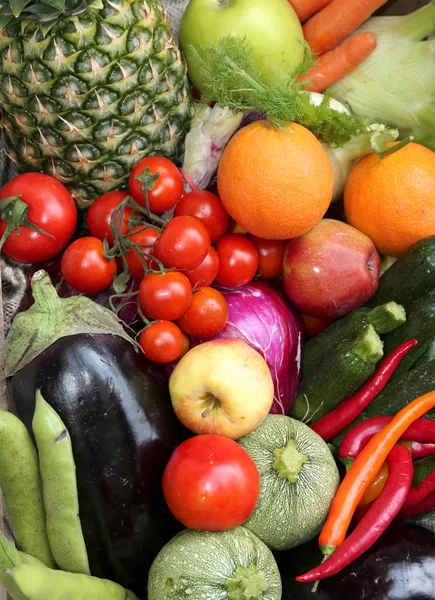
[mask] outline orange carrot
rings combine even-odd
[[[392,449],[409,426],[427,412],[435,407],[435,390],[415,399],[398,412],[391,422],[372,438],[355,460],[342,482],[333,500],[326,523],[324,525],[319,537],[319,544],[325,556],[332,554],[336,547],[342,544],[355,511],[365,492],[373,480]]]
[[[376,36],[371,33],[361,33],[353,36],[334,49],[319,57],[317,64],[298,80],[304,80],[310,82],[306,89],[313,92],[322,92],[352,71],[368,57],[377,46]]]
[[[323,54],[328,51],[333,49],[341,42],[350,35],[374,13],[378,9],[388,1],[386,0],[331,0],[333,1],[306,22],[303,28],[304,36],[312,51],[318,54]]]
[[[302,24],[313,15],[322,9],[332,1],[330,0],[288,0],[291,5],[295,11]]]

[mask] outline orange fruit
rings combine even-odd
[[[435,234],[435,152],[416,143],[410,143],[393,154],[380,158],[375,154],[370,154],[359,161],[353,168],[346,182],[344,197],[345,211],[347,222],[371,238],[381,253],[391,256],[399,256],[405,253],[412,244],[421,239]]]
[[[231,217],[244,229],[251,234],[266,239],[289,239],[302,235],[314,227],[322,218],[326,212],[332,199],[333,185],[333,170],[325,150],[315,136],[303,126],[293,123],[281,129],[276,129],[268,121],[257,121],[239,130],[232,138],[224,151],[218,167],[218,189],[221,200]]]

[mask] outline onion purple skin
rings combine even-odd
[[[274,384],[274,399],[270,412],[272,414],[289,414],[298,392],[300,381],[300,363],[303,337],[301,321],[299,315],[288,303],[282,294],[268,283],[257,281],[236,289],[216,288],[223,293],[228,303],[229,315],[227,324],[221,332],[212,338],[204,339],[191,338],[191,348],[210,340],[228,338],[241,340],[248,344],[264,357],[269,367]],[[160,380],[169,378],[176,365],[172,363],[156,370],[155,376]]]
[[[58,256],[53,259],[44,263],[37,265],[32,265],[26,274],[27,280],[27,286],[26,291],[20,306],[20,311],[26,311],[33,303],[33,298],[30,283],[33,274],[39,269],[44,269],[49,275],[60,298],[67,298],[83,294],[70,286],[62,277],[60,266],[61,262],[61,256]],[[123,307],[118,314],[119,319],[129,326],[133,326],[139,319],[137,307],[137,296],[127,299],[123,299],[124,303],[131,302]],[[86,296],[98,304],[110,309],[109,299],[111,295],[116,294],[111,285],[110,287],[97,294],[87,294]],[[125,292],[129,293],[139,290],[140,281],[132,278],[128,283]],[[114,307],[119,306],[120,300],[114,300]]]
[[[227,301],[229,310],[228,322],[222,331],[211,339],[235,338],[243,341],[260,353],[266,361],[270,370],[274,384],[274,399],[270,414],[289,414],[299,389],[300,377],[300,363],[303,337],[302,326],[298,313],[290,306],[281,293],[266,282],[256,281],[242,287],[234,289],[218,288],[223,294]],[[208,340],[195,340],[191,342],[193,347]]]

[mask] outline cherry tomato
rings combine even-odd
[[[228,318],[228,305],[223,295],[216,289],[209,287],[200,287],[195,290],[189,307],[181,319],[177,321],[182,330],[194,337],[201,338],[208,338],[213,336],[220,332],[226,325]]]
[[[184,183],[181,175],[178,169],[173,162],[166,158],[158,156],[150,156],[139,161],[133,168],[130,174],[129,181],[129,186],[130,194],[139,205],[146,206],[145,195],[142,182],[135,178],[139,175],[145,175],[146,168],[150,170],[152,174],[158,174],[159,178],[155,181],[153,189],[148,191],[149,209],[155,213],[162,213],[173,208],[182,197],[184,190]]]
[[[192,299],[192,287],[185,274],[175,271],[160,273],[150,273],[143,278],[139,290],[139,299],[142,310],[151,316],[157,319],[173,321],[181,317],[187,310]]]
[[[155,250],[155,256],[160,259],[165,267],[172,268],[190,270],[194,269],[202,263],[208,252],[210,245],[210,237],[204,225],[196,218],[189,216],[179,216],[172,219],[166,226],[156,243]]]
[[[137,249],[142,251],[142,253],[153,256],[154,254],[154,247],[145,247],[148,246],[153,246],[160,234],[157,230],[151,227],[144,229],[144,225],[139,225],[131,229],[130,233],[134,233],[134,235],[129,236],[128,240],[142,247]],[[131,248],[125,255],[131,276],[138,279],[142,279],[145,274],[144,269],[139,254],[135,248]],[[152,259],[148,257],[144,256],[146,264],[150,267],[158,268],[155,262],[152,264]]]
[[[184,337],[182,332],[177,325],[169,321],[161,321],[154,322],[141,332],[139,339],[139,343],[145,356],[150,360],[157,363],[168,363],[176,360],[182,354],[184,347]]]
[[[95,237],[84,237],[76,240],[66,249],[63,255],[61,263],[61,269],[62,275],[68,284],[80,292],[87,294],[97,293],[102,291],[111,285],[117,269],[115,259],[107,260],[104,256],[103,242]]]
[[[335,320],[333,319],[326,319],[313,317],[303,314],[301,314],[304,335],[308,338],[313,337],[319,334],[333,324]]]
[[[229,223],[229,216],[218,196],[206,190],[199,190],[188,193],[184,196],[177,205],[174,212],[174,216],[190,215],[200,220],[206,228],[210,237],[211,243],[218,241],[226,231]]]
[[[165,469],[163,476],[163,490],[166,502],[173,515],[186,527],[198,530],[225,531],[242,524],[252,513],[257,503],[260,489],[260,476],[255,463],[249,454],[236,442],[222,435],[206,434],[193,437],[183,442],[173,453]]]
[[[217,251],[210,245],[207,255],[200,265],[195,269],[184,272],[192,285],[192,287],[199,283],[203,286],[209,286],[216,278],[219,268],[219,261]]]
[[[126,192],[118,191],[113,191],[102,195],[92,204],[87,213],[87,225],[91,235],[103,241],[106,236],[109,244],[113,244],[114,237],[110,229],[111,218],[114,211],[128,195]],[[129,207],[125,207],[123,215],[122,224],[118,223],[115,231],[125,234],[128,230],[128,221],[133,210]]]
[[[259,263],[260,279],[273,279],[280,276],[282,274],[284,254],[287,242],[284,240],[268,240],[253,236],[249,236],[256,246],[259,256]]]
[[[253,242],[242,234],[228,234],[219,241],[217,247],[219,262],[219,271],[216,280],[220,285],[230,288],[236,288],[247,284],[253,279],[258,269],[259,262],[259,258],[257,250]]]
[[[9,257],[16,261],[29,264],[39,263],[53,258],[66,247],[76,228],[77,222],[77,210],[73,198],[67,189],[62,183],[50,176],[40,173],[26,173],[16,177],[6,184],[0,191],[0,200],[13,197],[17,197],[28,206],[27,220],[45,232],[49,235],[38,232],[25,225],[20,225],[20,233],[12,231],[2,247],[2,252]],[[0,218],[0,239],[6,230],[7,223]]]

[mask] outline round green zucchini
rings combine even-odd
[[[209,532],[186,529],[177,535],[168,543],[162,549],[151,566],[148,582],[148,600],[281,600],[282,594],[281,579],[277,565],[272,553],[252,532],[241,526],[225,532]]]
[[[252,516],[243,524],[273,550],[286,550],[309,541],[318,534],[328,514],[331,503],[339,484],[339,472],[328,445],[312,430],[301,422],[283,415],[269,415],[257,429],[237,441],[250,454],[257,466],[261,478],[259,499]]]

